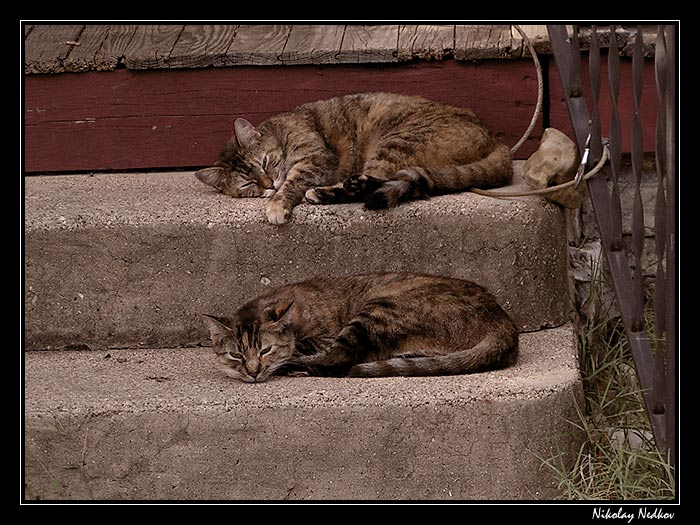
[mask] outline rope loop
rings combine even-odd
[[[527,35],[519,25],[512,25],[520,34],[531,53],[535,66],[538,84],[537,103],[528,127],[520,139],[510,150],[512,156],[522,145],[528,138],[535,126],[541,110],[543,102],[543,79],[541,66],[536,52],[534,46]]]
[[[577,185],[579,181],[573,180],[557,185],[541,189],[522,192],[502,192],[486,190],[482,190],[477,188],[471,188],[470,191],[479,195],[500,198],[507,198],[540,195],[545,195],[551,193]],[[593,168],[582,176],[580,180],[587,180],[597,174],[602,169],[609,159],[610,154],[608,144],[603,142],[603,149],[601,158]]]

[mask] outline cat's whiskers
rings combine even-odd
[[[267,377],[274,374],[278,370],[286,365],[290,362],[289,358],[284,360],[282,360],[272,363],[267,369],[261,373],[261,376]]]
[[[234,369],[229,366],[222,365],[218,368],[223,372],[229,377],[243,381],[248,382],[248,379],[243,376],[239,371]]]

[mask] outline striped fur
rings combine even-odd
[[[421,376],[463,374],[505,367],[515,362],[518,350],[518,331],[511,319],[484,288],[464,280],[426,275],[384,273],[335,278],[319,278],[275,289],[246,304],[231,319],[206,317],[215,350],[227,374],[235,378],[251,382],[263,381],[275,373],[300,373],[321,376],[380,377],[389,376]]]
[[[269,197],[266,212],[270,222],[280,224],[288,221],[293,208],[304,200],[316,204],[363,201],[369,209],[392,207],[406,200],[463,191],[473,187],[486,188],[506,185],[512,178],[512,164],[509,150],[494,138],[470,110],[433,102],[420,97],[410,97],[385,93],[369,93],[344,96],[303,105],[293,111],[272,116],[256,128],[242,118],[235,121],[235,134],[224,148],[215,166],[198,171],[196,175],[199,180],[232,197]]]

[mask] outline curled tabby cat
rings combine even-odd
[[[423,98],[384,93],[367,93],[350,95],[305,104],[292,111],[273,115],[256,127],[243,118],[234,122],[234,134],[225,146],[214,166],[197,171],[195,175],[199,180],[232,197],[267,197],[266,216],[272,224],[283,224],[289,220],[294,207],[305,200],[313,204],[324,204],[363,201],[367,209],[382,209],[396,206],[403,201],[476,188],[489,188],[508,184],[512,176],[512,163],[509,150],[482,125],[472,111],[427,100]]]
[[[518,330],[512,320],[483,287],[465,280],[427,275],[400,273],[379,273],[336,278],[318,278],[273,289],[244,305],[231,317],[204,316],[221,369],[230,377],[247,382],[261,382],[276,374],[295,374],[342,377],[421,376],[463,374],[505,367],[514,363],[518,353]]]

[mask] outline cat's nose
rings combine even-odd
[[[274,180],[269,176],[265,175],[259,178],[259,183],[263,188],[270,189],[275,189],[274,186]]]
[[[258,375],[260,371],[260,362],[257,360],[248,360],[245,365],[246,369],[251,377],[256,378]]]

